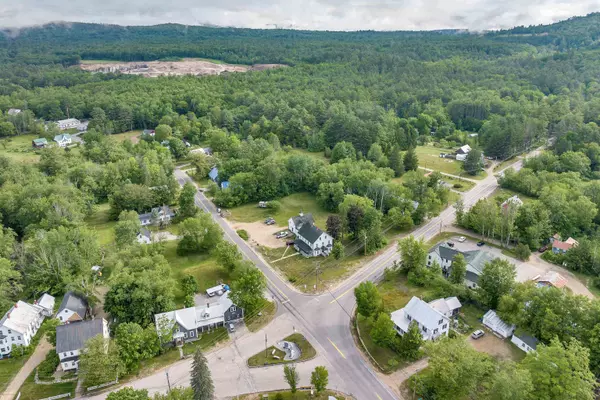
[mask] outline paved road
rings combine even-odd
[[[340,285],[319,296],[306,295],[296,290],[241,238],[217,212],[215,207],[200,191],[195,198],[197,206],[210,214],[224,231],[226,239],[237,245],[244,256],[255,264],[264,274],[268,283],[268,288],[285,313],[285,317],[312,342],[319,354],[319,359],[330,368],[330,381],[335,383],[337,389],[353,395],[358,399],[390,400],[399,398],[378,376],[364,359],[356,347],[350,331],[350,322],[355,303],[352,293],[354,287],[364,280],[376,281],[382,276],[383,270],[399,258],[395,246],[388,248]],[[415,236],[428,240],[454,222],[455,210],[450,207],[411,233]],[[470,208],[481,198],[489,197],[498,187],[495,176],[489,170],[489,175],[481,181],[475,181],[476,186],[462,196],[466,208]],[[156,391],[166,391],[166,382],[156,375],[130,383],[139,388],[145,387]],[[238,394],[258,390],[252,383],[262,378],[253,378],[252,373],[240,372],[239,380],[245,380],[250,386],[236,388]],[[185,362],[171,366],[177,368],[180,382],[186,381],[189,368]],[[174,174],[181,185],[192,181],[186,173],[177,169]],[[523,163],[519,161],[511,167],[519,170]]]

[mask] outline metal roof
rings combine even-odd
[[[70,291],[65,294],[61,303],[58,310],[59,314],[66,309],[76,312],[81,318],[85,318],[86,313],[88,306],[87,301],[83,298],[71,291]]]
[[[90,339],[100,334],[103,334],[104,319],[97,319],[93,320],[77,322],[56,326],[56,352],[60,353],[79,350],[85,347],[85,343]]]

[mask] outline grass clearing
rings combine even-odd
[[[462,163],[453,159],[439,158],[440,153],[454,153],[454,150],[450,149],[431,146],[417,146],[416,151],[419,161],[419,166],[439,171],[445,173],[456,175],[458,175],[462,172]]]
[[[284,364],[296,362],[302,362],[311,359],[316,356],[316,351],[307,339],[301,333],[295,333],[283,339],[283,340],[297,344],[301,352],[301,355],[299,359],[295,361],[288,361],[284,360],[285,353],[274,346],[269,347],[266,351],[266,356],[265,351],[261,351],[248,359],[248,365],[251,367]],[[274,358],[273,355],[279,356],[279,359]]]
[[[0,394],[6,389],[13,378],[19,371],[25,363],[29,357],[24,357],[20,359],[9,358],[5,358],[0,360],[0,377],[3,377],[0,381]]]
[[[325,229],[325,223],[327,218],[331,213],[322,208],[317,202],[315,196],[309,193],[296,193],[277,200],[282,204],[280,210],[276,212],[267,208],[259,208],[257,203],[248,204],[227,210],[231,212],[229,219],[233,221],[247,223],[264,220],[268,217],[273,217],[279,226],[287,226],[289,218],[298,215],[300,211],[306,213],[312,213],[316,225],[322,229]]]
[[[115,238],[114,233],[114,228],[117,222],[110,219],[110,207],[108,203],[104,203],[96,206],[94,212],[90,216],[85,219],[86,224],[92,229],[96,231],[98,236],[99,242],[102,245],[112,244]]]
[[[77,384],[77,381],[57,383],[50,385],[41,385],[35,383],[35,369],[26,380],[19,390],[21,394],[20,399],[27,400],[36,400],[68,393],[71,393],[71,397],[74,397]]]
[[[499,187],[492,193],[491,198],[498,202],[502,199],[506,199],[513,196],[517,195],[524,203],[530,203],[537,199],[525,195],[509,189],[505,189]]]
[[[294,149],[289,152],[292,154],[296,154],[307,155],[313,158],[324,162],[329,165],[329,159],[325,157],[324,152],[311,152],[305,149]]]
[[[277,308],[276,303],[263,299],[263,303],[253,315],[245,315],[245,322],[246,326],[250,332],[256,332],[260,330],[272,320],[275,315]]]
[[[130,140],[134,143],[136,143],[139,141],[138,137],[142,134],[142,130],[131,130],[133,131],[129,131],[122,133],[116,134],[112,134],[111,137],[115,139],[119,142],[123,142],[126,140]]]
[[[443,176],[442,179],[444,181],[451,185],[451,189],[454,190],[461,192],[466,192],[472,189],[475,185],[475,183],[469,181],[464,179],[459,179],[448,176]],[[454,187],[456,186],[461,186],[459,187]]]
[[[39,151],[34,150],[32,147],[32,140],[40,137],[36,135],[25,134],[6,138],[0,140],[0,154],[13,160],[28,163],[33,163],[39,161]]]
[[[176,253],[178,241],[169,241],[163,243],[164,249],[163,254],[168,261],[171,267],[173,277],[179,282],[185,275],[192,275],[198,280],[200,293],[209,288],[214,286],[220,282],[227,282],[230,278],[228,271],[217,263],[217,261],[211,254],[204,254],[180,256]],[[175,290],[175,299],[178,306],[183,305],[184,295],[179,286]]]
[[[327,400],[331,398],[338,400],[344,400],[348,398],[332,391],[326,390],[323,393],[311,395],[310,389],[306,388],[298,388],[297,392],[293,394],[289,391],[277,391],[244,395],[238,398],[241,400],[274,400],[278,399],[285,400],[304,400],[308,399],[315,400]]]

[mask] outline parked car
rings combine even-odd
[[[216,210],[218,214],[219,213],[220,215],[221,211],[221,208],[217,208]]]
[[[289,246],[293,246],[295,243],[295,241],[293,240],[288,240],[287,242],[286,240],[286,245]]]
[[[458,238],[458,242],[462,243],[466,241],[466,237],[462,236]]]
[[[228,325],[228,329],[230,333],[236,332],[235,331],[235,327],[233,323],[229,323]]]
[[[288,232],[287,231],[283,231],[281,232],[280,232],[276,234],[276,238],[279,239],[285,238],[288,234]]]
[[[265,220],[265,224],[270,225],[271,225],[275,224],[275,220],[271,217],[269,217]]]
[[[474,340],[476,340],[484,336],[485,334],[486,333],[482,330],[477,330],[473,332],[471,336]]]
[[[548,246],[546,245],[541,247],[537,250],[541,253],[543,253],[548,250]]]
[[[477,246],[480,247],[485,245],[485,242],[483,241],[479,241],[478,243],[477,241]]]
[[[452,248],[453,247],[455,246],[454,242],[449,241],[448,240],[447,245]]]

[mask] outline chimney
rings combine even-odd
[[[300,217],[303,217],[304,215],[303,211],[301,210],[299,214]]]
[[[10,319],[10,312],[8,312],[7,315],[7,319]]]
[[[15,303],[14,308],[18,308],[18,303]]]

